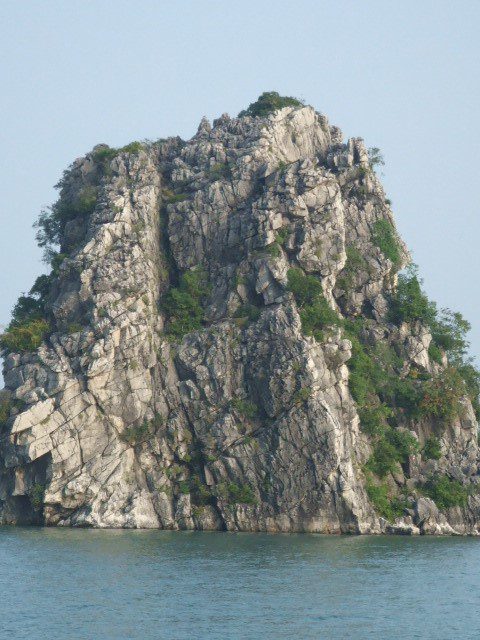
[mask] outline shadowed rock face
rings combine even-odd
[[[36,352],[7,355],[4,370],[6,389],[25,405],[13,410],[1,437],[0,517],[3,522],[77,526],[377,533],[381,532],[476,533],[480,500],[471,495],[466,506],[440,512],[431,500],[416,493],[414,485],[439,470],[475,487],[478,469],[477,426],[469,400],[464,399],[465,411],[441,432],[442,457],[436,461],[413,455],[386,480],[392,492],[411,492],[411,508],[391,523],[377,514],[367,496],[364,466],[372,452],[371,441],[361,430],[356,406],[349,389],[349,362],[352,344],[341,327],[327,327],[317,339],[304,333],[296,300],[289,290],[287,272],[293,266],[318,278],[328,305],[342,318],[366,317],[369,343],[392,343],[402,358],[404,372],[416,367],[431,373],[441,367],[429,360],[430,333],[420,323],[396,326],[387,321],[388,295],[395,283],[391,262],[374,243],[374,224],[381,219],[394,223],[381,186],[372,170],[361,138],[342,143],[341,132],[310,107],[284,108],[264,118],[222,116],[212,127],[203,119],[197,134],[188,143],[173,138],[99,160],[98,148],[73,164],[63,180],[61,199],[94,184],[98,195],[93,214],[68,221],[62,233],[63,262],[49,296],[53,330]],[[165,296],[189,269],[202,270],[208,283],[201,328],[176,339],[169,338]],[[403,424],[423,443],[436,427],[434,419]],[[361,258],[345,287],[346,253],[351,246]],[[397,238],[401,267],[409,261],[405,247]]]

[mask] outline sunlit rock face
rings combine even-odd
[[[412,451],[381,479],[367,470],[376,439],[363,429],[351,390],[352,337],[347,324],[365,320],[360,338],[367,345],[396,351],[399,377],[415,372],[433,376],[446,366],[430,361],[430,330],[421,323],[391,323],[388,302],[396,284],[395,272],[410,261],[406,249],[395,232],[398,257],[394,264],[377,242],[378,221],[386,221],[394,231],[393,215],[361,139],[342,140],[342,133],[311,107],[286,107],[264,117],[221,117],[211,125],[204,118],[196,135],[187,142],[174,138],[108,153],[102,145],[74,163],[63,177],[60,202],[93,190],[96,199],[90,211],[70,218],[61,229],[61,253],[65,255],[47,293],[50,330],[37,350],[6,354],[4,372],[6,391],[14,402],[3,428],[1,444],[0,518],[3,523],[39,523],[70,526],[374,533],[477,533],[480,502],[475,494],[478,470],[477,424],[468,398],[463,398],[464,411],[441,428],[433,417],[410,419],[398,413],[394,429],[409,431],[420,447],[437,432],[443,454],[434,460]],[[442,473],[473,489],[466,504],[441,510],[418,489],[434,473]],[[292,269],[319,282],[321,303],[333,314],[321,331],[310,331],[304,315],[308,305],[290,283]],[[369,497],[377,484],[388,492],[388,499],[405,498],[404,511],[387,517]],[[189,290],[184,275],[193,274]]]

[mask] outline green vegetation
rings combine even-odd
[[[461,401],[466,393],[466,387],[463,379],[458,371],[453,367],[449,367],[423,383],[422,394],[419,407],[421,415],[426,415],[437,418],[443,422],[448,422],[453,420],[462,414],[463,408]]]
[[[213,181],[216,181],[224,179],[231,179],[231,171],[230,166],[226,163],[220,163],[218,162],[212,165],[208,171],[209,178]]]
[[[458,372],[464,381],[466,392],[470,400],[477,419],[480,421],[480,372],[473,364],[471,360],[464,361],[455,363]]]
[[[386,219],[381,219],[374,222],[372,237],[373,242],[392,263],[395,269],[401,265],[401,253],[397,237],[393,225]]]
[[[442,364],[443,360],[443,353],[441,349],[432,341],[429,346],[428,350],[429,358],[434,362],[438,364]]]
[[[10,416],[11,409],[13,405],[13,403],[7,392],[0,392],[0,428],[5,427]]]
[[[166,295],[163,302],[163,307],[168,317],[167,334],[176,339],[180,339],[186,334],[201,328],[204,315],[204,310],[202,304],[210,291],[205,272],[201,269],[193,269],[181,275],[178,287],[171,288]]]
[[[409,506],[408,501],[404,498],[392,496],[387,483],[383,482],[374,482],[370,474],[367,474],[366,490],[367,494],[375,509],[379,514],[389,521],[393,521],[404,514],[405,510]]]
[[[167,204],[174,204],[180,202],[182,202],[188,198],[188,194],[184,193],[172,193],[169,195],[164,197]]]
[[[220,498],[231,504],[243,504],[252,505],[257,503],[255,495],[251,486],[247,484],[243,484],[239,485],[235,483],[220,483],[217,487],[217,493]]]
[[[369,271],[368,263],[358,249],[352,245],[346,246],[346,255],[347,257],[346,262],[341,274],[337,280],[337,286],[346,292],[351,291],[355,282],[356,275],[360,272]]]
[[[189,487],[192,498],[193,503],[197,505],[203,506],[214,503],[214,498],[211,489],[202,481],[198,475],[194,475],[190,480]]]
[[[152,421],[145,420],[140,424],[135,426],[127,427],[119,436],[122,441],[125,442],[131,446],[134,446],[146,440],[148,436],[161,426],[163,425],[164,419],[160,414],[156,414]]]
[[[423,410],[430,408],[432,415],[448,419],[449,413],[446,403],[449,399],[455,409],[459,409],[459,402],[462,395],[468,395],[478,419],[480,416],[480,373],[467,355],[469,344],[466,337],[471,325],[457,312],[453,312],[448,309],[438,310],[436,304],[430,301],[422,289],[417,267],[412,265],[399,275],[397,288],[391,297],[390,304],[389,319],[397,324],[419,321],[431,330],[432,341],[429,347],[429,355],[434,362],[442,364],[443,354],[447,355],[451,367],[424,389],[428,396],[423,402]],[[442,399],[445,391],[446,400]]]
[[[122,441],[132,446],[136,445],[147,439],[147,437],[150,431],[150,426],[149,422],[145,420],[144,422],[139,425],[126,428],[119,436]]]
[[[458,312],[453,312],[447,308],[440,311],[436,311],[435,317],[430,323],[430,327],[433,340],[433,344],[448,354],[450,359],[462,359],[466,354],[469,345],[466,339],[466,334],[470,331],[471,327],[470,323]]]
[[[436,436],[432,435],[426,439],[422,452],[423,459],[428,460],[430,459],[435,460],[439,460],[442,456],[441,446],[439,440]]]
[[[82,332],[84,328],[80,323],[70,323],[67,329],[69,334],[72,335],[79,332]]]
[[[269,245],[266,246],[265,249],[268,254],[273,257],[276,258],[280,257],[281,253],[281,248],[279,244],[275,241]]]
[[[129,153],[133,154],[138,153],[143,149],[142,143],[138,141],[134,141],[120,148],[115,148],[104,146],[94,151],[93,156],[94,160],[100,164],[104,164],[114,158],[121,153]]]
[[[304,274],[302,270],[297,268],[288,269],[288,288],[293,294],[296,302],[299,308],[299,312],[302,324],[302,329],[305,335],[313,336],[317,341],[323,341],[323,329],[328,326],[337,325],[341,323],[340,319],[336,312],[330,307],[323,294],[321,283],[313,276]]]
[[[276,242],[283,247],[290,233],[290,229],[286,226],[279,229],[276,234]]]
[[[468,496],[470,495],[469,489],[458,481],[452,479],[444,475],[434,477],[425,483],[420,489],[422,493],[433,500],[439,509],[444,510],[452,507],[459,506],[463,507],[467,505]]]
[[[311,397],[312,393],[312,388],[308,386],[304,387],[303,387],[296,392],[293,397],[293,403],[296,404],[302,404],[308,400]]]
[[[32,488],[29,495],[31,503],[33,507],[36,511],[40,510],[43,506],[44,502],[44,495],[45,489],[44,485],[39,483],[35,483]]]
[[[7,330],[0,336],[0,347],[12,352],[34,351],[40,346],[44,338],[50,329],[49,324],[43,319],[35,318],[30,320],[26,320],[22,323],[15,324],[11,324]]]
[[[247,116],[260,117],[264,117],[278,110],[288,106],[299,107],[304,106],[304,102],[293,97],[281,96],[273,90],[272,92],[265,92],[260,95],[256,102],[250,104],[248,108],[239,113],[239,117]]]
[[[231,400],[231,405],[245,420],[253,420],[258,417],[258,408],[256,404],[248,400],[240,398],[235,398]]]
[[[234,312],[234,317],[240,319],[244,319],[249,322],[254,322],[260,318],[261,312],[261,308],[258,307],[252,304],[243,304]]]
[[[429,327],[435,322],[437,313],[436,307],[435,303],[431,302],[424,293],[421,288],[421,281],[418,277],[418,268],[414,265],[410,265],[403,273],[399,274],[397,287],[391,299],[389,317],[391,321],[396,323],[420,321],[424,324]]]
[[[403,464],[407,462],[409,457],[418,452],[419,448],[417,439],[408,431],[396,429],[386,424],[374,439],[373,444],[373,452],[365,467],[381,479],[398,469],[398,464]]]
[[[383,155],[381,151],[378,147],[372,147],[367,150],[370,166],[373,168],[380,166],[384,166],[385,164]]]
[[[272,257],[278,258],[281,254],[281,248],[284,244],[290,232],[288,228],[284,227],[277,232],[276,237],[274,242],[264,248]]]
[[[45,255],[48,262],[50,262],[52,251],[52,246],[60,244],[61,236],[65,227],[66,223],[78,217],[85,218],[92,214],[97,203],[98,191],[97,186],[87,185],[82,188],[74,195],[68,197],[64,195],[52,206],[43,210],[42,211],[35,225],[37,229],[36,239],[39,246],[45,249]]]
[[[397,429],[398,418],[416,419],[427,417],[435,418],[441,423],[445,423],[459,416],[463,410],[461,399],[465,393],[465,384],[456,369],[449,368],[432,377],[413,369],[408,376],[400,376],[402,363],[392,348],[387,344],[378,343],[374,346],[362,342],[361,338],[365,320],[345,322],[346,333],[352,343],[352,356],[349,362],[350,373],[349,384],[352,395],[357,404],[362,430],[370,436],[373,450],[372,454],[366,465],[366,469],[380,479],[398,469],[398,465],[404,465],[411,455],[418,453],[419,447],[417,440],[408,430]],[[436,441],[430,440],[422,452],[424,456],[434,457],[441,454]]]
[[[297,268],[293,268],[288,270],[288,289],[292,292],[299,307],[303,307],[307,305],[312,305],[318,297],[323,294],[323,292],[320,281],[312,275],[305,275],[301,269]]]

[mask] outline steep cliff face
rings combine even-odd
[[[204,119],[192,140],[171,139],[113,150],[101,145],[71,166],[62,179],[59,202],[45,219],[51,236],[60,242],[60,256],[42,294],[42,315],[47,321],[39,348],[6,343],[4,413],[0,452],[0,517],[2,522],[105,527],[341,532],[477,533],[480,522],[477,425],[467,391],[454,376],[442,349],[431,350],[431,329],[422,319],[391,314],[399,304],[396,273],[410,261],[406,249],[396,233],[390,208],[361,138],[343,142],[341,132],[311,107],[290,106],[260,117],[219,118],[212,126]],[[449,398],[450,412],[431,401],[435,394]]]

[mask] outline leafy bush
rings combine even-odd
[[[359,415],[361,428],[363,432],[371,436],[380,436],[384,432],[386,421],[393,415],[393,411],[384,404],[380,403],[372,406],[368,406],[358,407],[358,413]]]
[[[111,160],[121,153],[137,153],[143,149],[142,142],[134,141],[120,148],[115,148],[104,146],[94,150],[93,157],[95,161],[101,164],[105,164],[106,162]]]
[[[436,318],[432,321],[431,325],[432,337],[435,344],[448,353],[453,354],[464,355],[468,344],[465,337],[471,327],[470,323],[458,312],[453,312],[448,309],[442,309]]]
[[[214,504],[213,496],[210,487],[201,480],[199,476],[195,475],[191,479],[189,485],[193,503],[197,505],[204,506],[210,504]]]
[[[43,274],[37,278],[28,295],[23,294],[19,298],[12,311],[12,319],[9,327],[22,325],[31,320],[37,320],[44,318],[48,315],[46,306],[47,300],[56,272],[55,270],[49,275]]]
[[[465,362],[461,362],[455,365],[459,374],[463,378],[465,385],[465,390],[471,401],[473,409],[478,420],[480,421],[480,373],[477,368],[473,365],[471,361],[467,361]]]
[[[337,280],[337,286],[347,292],[351,290],[355,281],[355,278],[358,273],[364,271],[368,271],[368,264],[367,262],[359,250],[353,245],[346,246],[346,255],[347,257],[345,265],[340,275]]]
[[[442,364],[443,360],[443,353],[441,349],[432,341],[429,346],[428,351],[429,357],[430,359],[438,364]]]
[[[131,153],[129,154],[139,153],[143,148],[143,146],[141,142],[137,141],[134,141],[130,143],[119,149],[119,152],[124,153]]]
[[[75,323],[70,323],[67,328],[68,333],[71,335],[78,333],[83,331],[84,327],[79,323],[73,322]]]
[[[73,197],[62,196],[53,206],[43,209],[35,225],[37,229],[36,237],[38,245],[47,250],[47,254],[52,245],[56,245],[60,244],[61,236],[65,227],[66,223],[78,217],[86,217],[93,213],[97,202],[98,192],[97,188],[92,185],[87,185],[80,189]]]
[[[384,166],[385,164],[383,155],[381,151],[378,147],[371,147],[367,150],[370,165],[373,169],[377,166]]]
[[[255,495],[251,486],[247,484],[243,484],[239,485],[235,483],[220,483],[217,487],[218,496],[220,497],[230,504],[247,504],[252,505],[257,503]]]
[[[398,278],[398,283],[390,302],[390,319],[395,323],[420,321],[424,324],[429,327],[435,322],[437,314],[436,305],[428,299],[421,288],[421,281],[418,277],[418,268],[414,265],[410,265]]]
[[[151,428],[151,424],[145,419],[141,424],[136,426],[128,427],[119,435],[120,439],[131,446],[134,446],[140,443],[146,439],[149,433]]]
[[[342,322],[335,311],[330,307],[323,294],[321,284],[314,276],[306,275],[299,268],[293,268],[288,270],[288,289],[292,292],[299,307],[299,313],[302,324],[302,329],[305,335],[312,336],[319,341],[323,339],[323,334],[322,330],[327,326],[338,325]]]
[[[442,456],[441,446],[439,439],[433,435],[428,437],[425,441],[424,446],[422,452],[422,457],[426,460],[432,459],[435,460],[439,460]]]
[[[256,404],[248,400],[243,399],[239,398],[234,398],[231,402],[232,407],[243,417],[248,420],[252,420],[258,417],[258,408]]]
[[[323,294],[322,286],[318,279],[311,275],[305,275],[301,269],[297,268],[290,268],[287,273],[288,281],[288,288],[293,294],[297,303],[301,307],[313,304],[318,297],[318,296]]]
[[[422,416],[429,416],[440,419],[445,422],[451,421],[461,415],[463,408],[461,400],[466,394],[466,388],[463,379],[458,371],[454,367],[449,367],[434,377],[424,382],[422,386],[422,395],[419,407]]]
[[[459,482],[444,475],[445,476],[437,476],[432,478],[428,481],[420,488],[421,492],[433,500],[439,509],[443,510],[458,506],[465,507],[470,493],[467,487],[463,485]]]
[[[231,169],[227,163],[215,163],[208,171],[209,178],[213,181],[217,181],[223,179],[231,179]]]
[[[390,491],[388,485],[383,482],[374,483],[371,477],[367,476],[366,488],[367,494],[376,512],[387,520],[390,521],[394,521],[396,517],[401,517],[404,513],[406,508],[409,506],[407,500],[394,496],[390,498]]]
[[[348,337],[352,343],[352,355],[349,361],[350,376],[349,381],[350,390],[354,399],[359,406],[363,407],[367,406],[376,400],[379,389],[385,380],[385,372],[382,366],[365,347],[357,337],[347,330]]]
[[[401,253],[395,231],[391,223],[386,219],[380,219],[374,223],[372,238],[373,242],[392,263],[395,268],[400,266],[401,262]]]
[[[467,355],[469,344],[465,337],[471,326],[460,313],[444,309],[438,311],[436,304],[430,301],[422,290],[416,265],[411,265],[404,273],[399,275],[397,288],[391,298],[390,304],[389,319],[395,323],[420,321],[432,332],[432,341],[429,347],[430,358],[441,365],[443,361],[443,352],[447,355],[450,366],[448,378],[438,379],[427,385],[425,391],[427,395],[423,402],[423,413],[448,419],[449,413],[446,400],[442,401],[441,394],[445,391],[457,415],[459,407],[458,401],[462,393],[470,398],[477,418],[480,418],[480,373]],[[465,384],[462,390],[458,376],[462,377]],[[460,375],[454,375],[454,369]]]
[[[398,468],[398,464],[402,464],[408,461],[409,456],[415,454],[418,450],[418,443],[415,437],[407,431],[403,431],[386,426],[380,436],[376,438],[373,447],[373,452],[366,465],[367,469],[372,472],[380,478],[385,477],[388,473],[392,473]]]
[[[10,412],[13,405],[10,397],[1,392],[0,393],[0,428],[5,427],[8,420],[10,416]]]
[[[276,258],[280,257],[281,253],[281,247],[275,240],[274,242],[270,244],[265,247],[265,251],[271,256],[275,258]]]
[[[276,241],[279,245],[283,246],[285,243],[290,233],[290,229],[286,226],[278,230],[276,234]]]
[[[280,96],[277,92],[273,91],[271,92],[265,92],[260,95],[256,102],[250,104],[248,108],[240,112],[238,117],[249,116],[260,117],[264,117],[278,110],[288,106],[299,107],[304,106],[304,102],[292,97]]]
[[[250,322],[254,322],[260,318],[261,312],[261,308],[258,307],[252,304],[243,304],[235,311],[234,316],[236,318],[244,318]]]
[[[312,395],[313,391],[311,387],[310,386],[306,386],[301,388],[294,394],[293,399],[293,404],[302,404],[308,400]]]
[[[167,333],[171,336],[178,339],[182,338],[184,335],[200,328],[204,317],[204,311],[202,305],[203,301],[208,294],[210,289],[207,283],[206,275],[204,271],[200,269],[185,272],[180,278],[179,286],[170,289],[166,295],[163,303],[163,307],[168,317]]]
[[[323,341],[323,329],[328,326],[336,325],[340,325],[340,320],[337,314],[329,305],[323,295],[320,295],[316,301],[312,305],[308,305],[299,311],[302,325],[302,329],[305,335],[312,336],[319,341]]]
[[[44,338],[50,329],[49,324],[43,319],[35,318],[21,323],[10,325],[6,332],[0,336],[0,347],[12,352],[34,351],[40,346]]]

